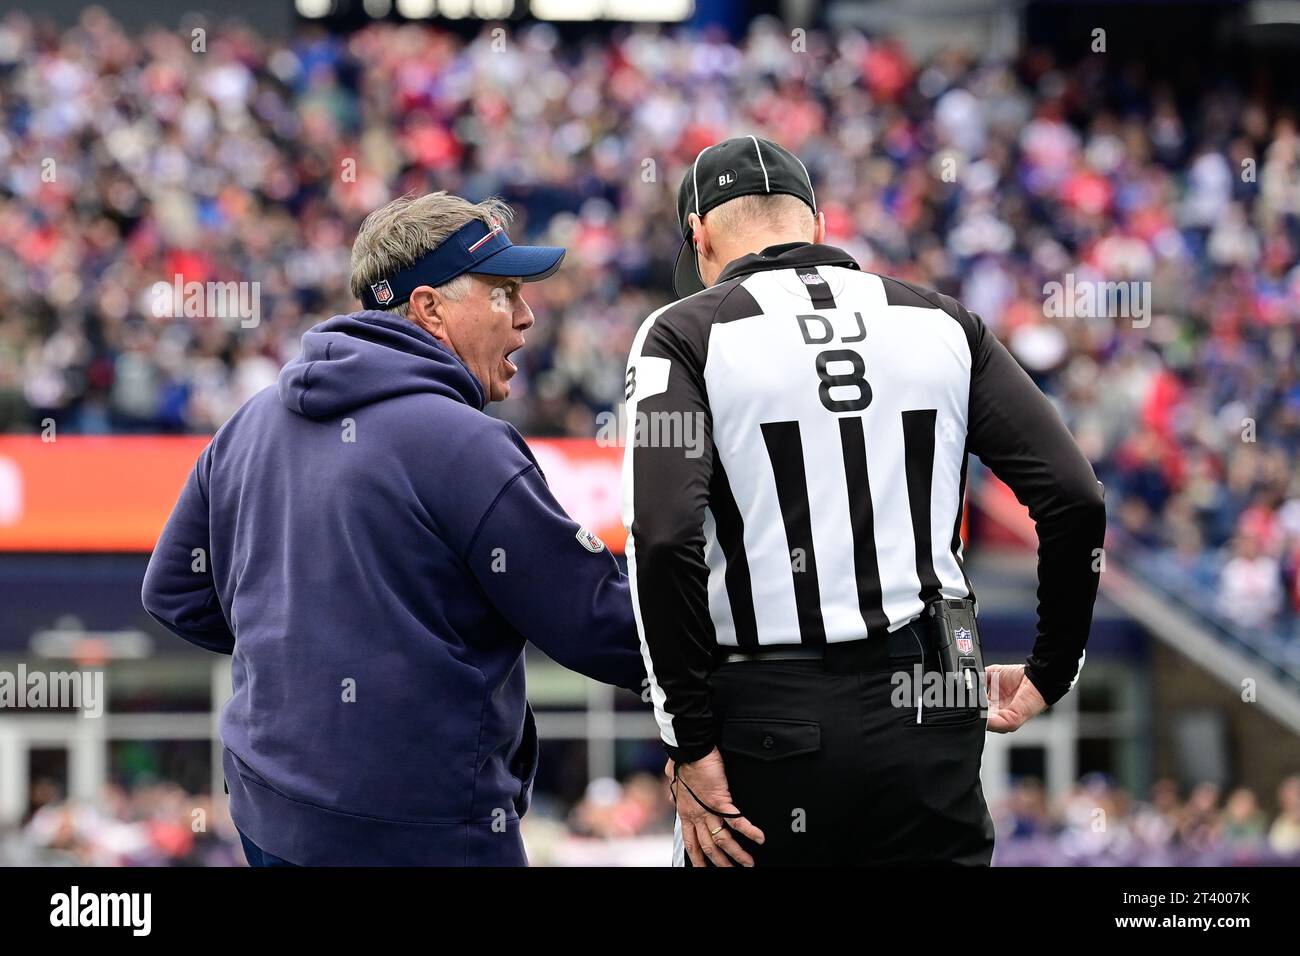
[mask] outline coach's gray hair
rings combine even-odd
[[[444,191],[419,196],[407,194],[370,213],[362,224],[352,248],[350,287],[358,300],[369,286],[412,264],[467,223],[477,219],[491,226],[494,221],[504,226],[513,219],[513,211],[503,200],[492,198],[476,204]],[[472,276],[464,274],[437,288],[440,294],[451,300],[461,300],[469,291]],[[404,302],[386,310],[407,317],[409,303]]]
[[[708,214],[711,228],[723,234],[734,235],[756,227],[794,229],[808,233],[810,237],[815,226],[815,217],[810,207],[800,198],[789,194],[753,194],[736,197],[710,210]]]

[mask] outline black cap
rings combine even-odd
[[[817,209],[810,178],[802,162],[792,153],[771,141],[750,135],[729,139],[702,150],[684,176],[679,188],[678,209],[684,241],[677,257],[673,286],[680,297],[704,290],[704,284],[698,273],[688,216],[692,213],[702,216],[715,207],[739,196],[757,194],[789,194],[803,200],[815,214]]]

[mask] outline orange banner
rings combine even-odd
[[[0,436],[0,551],[79,552],[150,552],[185,482],[208,437],[68,436],[47,443],[38,437]],[[626,535],[620,521],[621,448],[602,446],[590,439],[535,439],[529,441],[553,491],[572,518],[600,536],[615,553],[622,553]]]

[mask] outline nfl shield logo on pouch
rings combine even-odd
[[[967,654],[972,653],[973,647],[972,632],[968,629],[959,627],[954,630],[954,637],[957,648],[960,653]]]

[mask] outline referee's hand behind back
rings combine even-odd
[[[761,845],[766,838],[759,829],[742,816],[723,819],[706,809],[692,796],[692,792],[711,809],[731,814],[740,812],[732,802],[720,752],[715,748],[701,759],[677,766],[678,781],[674,789],[677,812],[681,825],[684,848],[694,866],[706,867],[706,859],[716,867],[732,867],[736,863],[746,867],[754,866],[753,859],[733,837],[733,830]],[[670,759],[665,769],[668,778],[673,779],[673,763]]]
[[[989,703],[988,731],[1000,733],[1012,733],[1029,720],[1046,709],[1046,702],[1032,682],[1025,677],[1025,666],[992,664],[985,668],[986,687]]]

